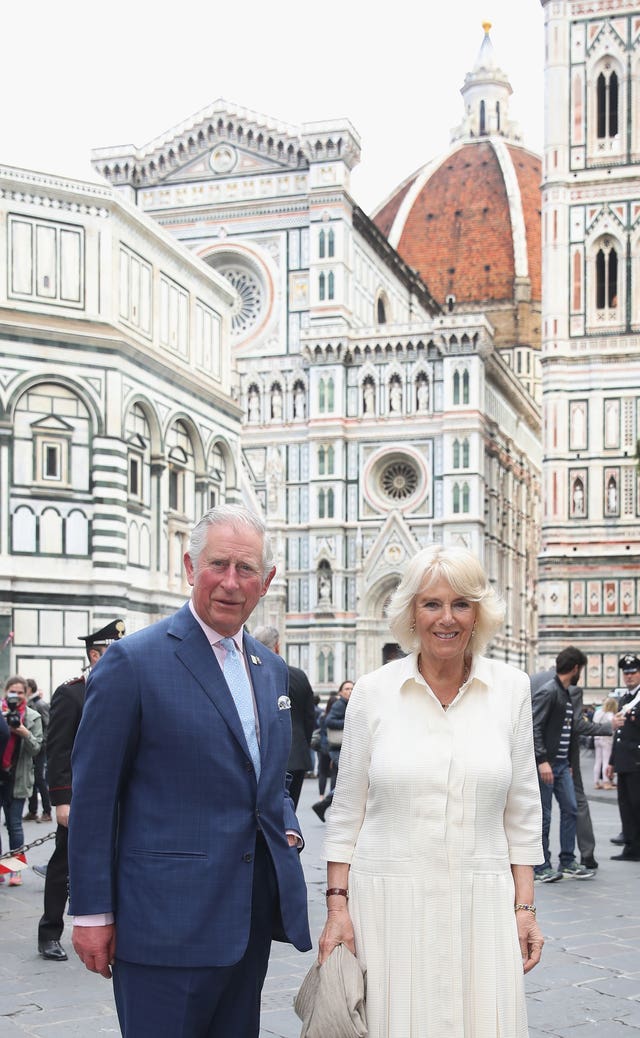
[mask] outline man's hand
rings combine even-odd
[[[620,710],[612,719],[612,727],[614,731],[620,729],[624,724],[626,719],[626,715]]]
[[[112,976],[111,968],[115,955],[116,938],[114,923],[102,926],[74,926],[73,930],[72,941],[75,951],[88,970],[98,973],[108,979]]]
[[[70,809],[69,803],[55,806],[56,824],[68,828]]]
[[[548,785],[553,785],[554,779],[553,771],[551,765],[547,762],[543,762],[538,765],[539,776],[542,782]]]

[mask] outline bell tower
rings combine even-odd
[[[640,5],[632,0],[595,0],[587,5],[576,0],[541,0],[545,16],[545,144],[543,170],[543,332],[542,359],[544,411],[543,515],[539,576],[539,665],[550,665],[559,650],[571,642],[589,657],[585,686],[598,694],[616,685],[618,656],[640,648],[640,581],[637,573],[640,550],[640,490],[638,474],[638,440],[640,436],[640,38]]]

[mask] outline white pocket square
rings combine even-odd
[[[291,710],[291,702],[289,697],[284,695],[279,697],[277,704],[279,710]]]

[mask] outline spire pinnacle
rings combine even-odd
[[[464,138],[474,138],[492,136],[500,136],[516,143],[520,143],[522,138],[519,128],[509,117],[509,100],[512,90],[508,77],[498,64],[489,32],[493,24],[487,20],[482,22],[484,34],[477,58],[471,72],[466,75],[464,84],[461,90],[465,106],[463,122],[452,131],[451,143]]]

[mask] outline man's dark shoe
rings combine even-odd
[[[593,856],[590,857],[582,858],[580,863],[588,869],[594,870],[598,868],[598,863]]]
[[[38,950],[41,956],[46,959],[56,961],[65,961],[69,958],[58,940],[49,940],[38,943]]]
[[[640,855],[638,855],[622,852],[621,854],[612,856],[610,860],[640,862]]]
[[[46,878],[47,870],[47,862],[43,865],[32,865],[32,871],[39,876],[44,879]]]
[[[326,807],[323,800],[312,805],[312,809],[322,822],[325,822],[325,815]]]
[[[625,834],[621,833],[617,836],[609,839],[614,844],[622,846],[625,842],[624,835]]]

